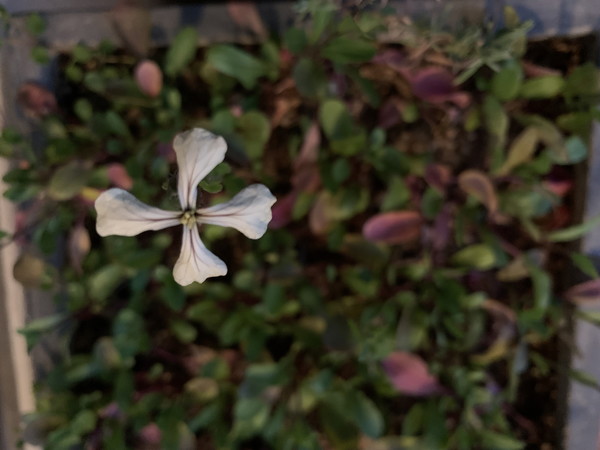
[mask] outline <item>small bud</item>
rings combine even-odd
[[[163,83],[163,76],[160,68],[154,61],[148,60],[142,60],[136,67],[134,76],[139,89],[145,94],[151,97],[155,97],[159,95],[162,89]]]

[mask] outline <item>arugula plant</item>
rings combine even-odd
[[[30,347],[40,344],[47,332],[59,329],[65,353],[47,377],[37,383],[37,410],[26,417],[24,440],[51,450],[78,448],[271,448],[276,449],[511,448],[540,445],[547,435],[533,433],[519,401],[530,394],[520,381],[550,380],[560,368],[544,349],[567,330],[565,300],[584,302],[598,291],[598,275],[591,260],[565,243],[582,237],[598,220],[579,225],[572,205],[576,168],[587,158],[590,125],[597,119],[598,72],[591,63],[560,71],[527,61],[525,25],[509,14],[505,30],[474,26],[454,34],[400,22],[383,9],[349,13],[328,2],[300,2],[297,22],[284,33],[249,47],[223,43],[197,48],[197,31],[184,27],[166,50],[129,51],[107,41],[94,49],[80,45],[60,58],[64,97],[56,97],[38,85],[24,86],[19,101],[45,138],[41,147],[8,127],[1,132],[0,154],[15,163],[4,179],[11,187],[3,194],[20,205],[20,220],[13,235],[2,233],[1,240],[18,239],[24,249],[13,273],[25,286],[49,288],[59,305],[57,314],[34,322],[21,331]],[[231,267],[227,276],[181,287],[170,270],[178,256],[179,234],[171,231],[102,239],[95,232],[94,200],[109,187],[125,188],[142,201],[169,210],[177,209],[176,167],[170,143],[178,132],[197,126],[227,139],[227,157],[199,184],[203,206],[224,201],[253,181],[267,185],[277,198],[269,231],[260,241],[248,241],[226,229],[203,225],[203,238]],[[591,279],[568,290],[558,274],[574,265]],[[30,31],[41,32],[44,27],[32,17]],[[592,383],[584,374],[573,374],[581,381]]]

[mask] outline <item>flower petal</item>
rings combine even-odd
[[[221,204],[206,208],[197,209],[197,222],[235,228],[249,238],[254,239],[260,238],[265,232],[272,217],[271,206],[275,203],[276,199],[271,193],[267,187],[261,184],[255,184],[247,187],[241,191],[229,201]]]
[[[223,160],[227,149],[226,141],[223,138],[203,129],[196,128],[186,132],[178,134],[173,141],[173,146],[176,154],[179,173],[178,182],[178,192],[180,203],[183,210],[196,208],[197,190],[199,182]]]
[[[202,242],[199,235],[198,229],[195,225],[192,229],[184,225],[183,230],[181,253],[174,267],[173,272],[174,278],[177,283],[183,286],[189,285],[195,281],[202,284],[208,277],[222,276],[227,273],[227,268],[224,262],[206,248]]]
[[[147,205],[136,198],[128,192],[118,188],[112,188],[102,193],[95,201],[95,208],[97,212],[96,230],[100,236],[114,235],[127,236],[133,236],[145,231],[162,229],[179,224],[180,211],[167,211]]]

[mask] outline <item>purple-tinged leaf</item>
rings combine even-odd
[[[600,304],[600,279],[595,279],[578,284],[570,288],[564,295],[565,298],[574,304],[581,305]]]
[[[394,388],[406,395],[419,396],[427,396],[444,392],[436,377],[430,373],[426,364],[422,358],[417,355],[406,352],[397,351],[390,354],[382,361],[383,369]]]
[[[402,117],[400,104],[400,100],[396,97],[392,97],[387,100],[383,103],[379,109],[378,118],[378,126],[383,129],[388,129],[395,125],[399,123]]]
[[[154,61],[148,60],[143,60],[136,66],[134,75],[136,83],[140,90],[142,92],[150,97],[155,97],[159,95],[163,86],[163,75],[160,68]]]
[[[450,169],[448,166],[440,164],[429,164],[425,170],[424,177],[428,184],[439,192],[444,194],[446,190],[448,185],[452,182],[453,177]]]
[[[454,77],[452,73],[443,67],[431,66],[422,69],[415,73],[411,73],[408,77],[414,95],[425,101],[432,103],[442,103],[448,101],[454,103],[459,107],[464,108],[470,104],[470,97],[466,92],[458,91],[454,83]]]
[[[293,210],[297,199],[297,193],[293,191],[283,197],[279,197],[271,209],[272,213],[272,219],[269,224],[269,228],[274,229],[278,229],[282,228],[291,222]]]
[[[454,209],[454,205],[447,203],[442,209],[435,219],[430,235],[431,244],[434,250],[440,251],[446,249],[453,235]]]
[[[387,49],[373,56],[372,62],[374,63],[386,65],[398,71],[406,70],[407,66],[407,59],[405,53],[397,49]]]
[[[363,227],[363,234],[367,240],[392,244],[402,244],[411,242],[420,238],[422,230],[423,220],[421,214],[415,211],[398,211],[379,214],[367,220]]]

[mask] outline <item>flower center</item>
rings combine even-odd
[[[194,210],[186,210],[180,218],[180,222],[185,226],[189,227],[190,229],[194,227],[196,225],[195,212]]]

